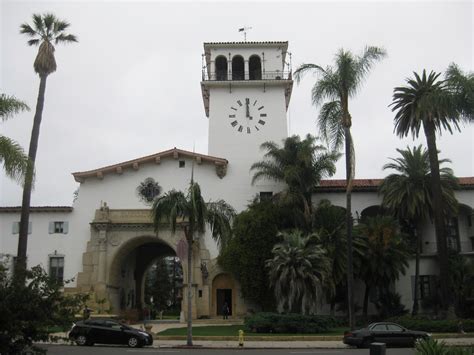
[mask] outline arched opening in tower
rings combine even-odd
[[[252,55],[249,59],[249,79],[252,80],[261,80],[262,78],[261,58],[257,55]]]
[[[232,62],[232,80],[244,80],[245,78],[244,64],[244,60],[242,56],[238,55],[237,55],[233,57]]]
[[[215,70],[216,80],[227,80],[227,75],[228,67],[227,60],[224,55],[223,57],[222,55],[216,58],[215,63]]]

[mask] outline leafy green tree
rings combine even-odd
[[[276,206],[270,201],[265,201],[261,202],[255,202],[250,205],[248,209],[238,214],[235,219],[233,225],[233,237],[227,246],[219,256],[218,261],[222,268],[233,275],[239,282],[241,289],[242,297],[247,300],[253,301],[265,311],[272,310],[275,304],[273,294],[269,286],[269,282],[267,273],[265,269],[265,260],[272,258],[272,249],[281,239],[278,235],[278,230],[285,227],[283,226],[285,216],[280,207]]]
[[[364,298],[363,314],[367,318],[368,303],[370,291],[374,288],[378,288],[382,294],[389,294],[389,286],[399,278],[400,274],[405,274],[408,265],[409,251],[408,245],[403,237],[399,232],[399,227],[395,220],[389,216],[379,216],[369,217],[358,225],[357,231],[365,243],[365,248],[359,274],[360,278],[364,281],[366,286]]]
[[[162,257],[155,262],[146,275],[145,284],[145,293],[146,303],[153,306],[156,310],[165,311],[172,302],[173,286],[171,276],[169,272],[167,263],[165,258]]]
[[[345,285],[346,267],[347,243],[345,227],[345,209],[341,207],[332,205],[329,200],[321,200],[314,213],[313,222],[313,227],[315,231],[320,237],[320,245],[326,251],[330,264],[330,271],[325,283],[324,288],[326,296],[330,303],[331,315],[334,316],[337,295],[337,291],[346,286]]]
[[[347,249],[347,282],[348,288],[349,322],[352,330],[355,325],[353,310],[354,306],[353,295],[353,248],[352,233],[351,198],[352,184],[355,174],[355,153],[351,133],[352,119],[349,108],[349,99],[354,97],[359,90],[365,78],[375,63],[383,58],[387,54],[383,49],[376,47],[366,47],[361,56],[356,56],[352,52],[341,49],[336,54],[334,67],[329,66],[325,68],[316,64],[302,64],[295,72],[295,77],[298,83],[306,72],[314,71],[321,76],[312,89],[312,101],[315,106],[319,106],[323,101],[329,100],[322,105],[318,120],[319,130],[322,138],[335,149],[341,148],[344,141],[346,164],[346,223],[348,248]]]
[[[6,175],[15,180],[21,180],[25,176],[28,160],[28,158],[19,144],[13,140],[5,136],[0,134],[0,161],[3,165]],[[5,121],[13,116],[13,115],[25,110],[29,110],[28,106],[23,102],[16,99],[15,97],[4,94],[0,94],[0,120]]]
[[[21,280],[11,277],[4,267],[0,265],[0,353],[6,355],[23,354],[26,349],[30,349],[31,353],[38,354],[47,352],[33,344],[37,342],[50,340],[50,334],[53,328],[61,327],[68,330],[74,320],[74,315],[80,312],[82,305],[85,301],[87,296],[82,295],[68,296],[63,293],[62,288],[64,284],[50,278],[44,270],[39,266],[34,267],[30,270],[25,271],[26,284]]]
[[[33,14],[33,27],[26,23],[22,24],[20,28],[20,33],[24,34],[30,38],[27,43],[31,46],[39,45],[38,53],[34,62],[34,69],[40,78],[40,84],[33,124],[28,155],[29,161],[24,183],[23,192],[18,246],[17,263],[19,267],[18,271],[26,269],[26,260],[29,216],[33,178],[40,131],[46,86],[47,77],[52,73],[56,71],[57,66],[54,54],[55,48],[53,44],[77,42],[77,38],[73,35],[64,33],[70,25],[68,22],[60,20],[50,13],[43,14],[45,15]]]
[[[255,171],[252,181],[254,183],[261,179],[267,179],[285,183],[287,188],[280,194],[280,201],[284,204],[295,206],[297,211],[299,211],[303,221],[301,227],[309,231],[311,227],[312,209],[311,197],[315,187],[319,182],[323,178],[332,176],[335,172],[335,163],[340,156],[338,153],[328,152],[323,146],[315,144],[316,138],[308,134],[304,140],[295,135],[284,140],[282,148],[273,142],[266,142],[261,145],[261,148],[266,150],[265,160],[255,163],[251,166],[251,170]]]
[[[314,314],[317,304],[320,299],[321,288],[330,271],[330,264],[325,251],[317,244],[319,236],[315,235],[304,237],[300,231],[295,231],[288,233],[283,233],[283,241],[275,246],[272,251],[273,258],[266,261],[266,265],[269,275],[271,286],[274,291],[275,297],[278,303],[278,308],[280,312],[290,313],[300,309],[303,314]]]
[[[389,210],[392,214],[407,225],[411,238],[416,240],[415,257],[415,272],[414,301],[412,309],[412,315],[416,315],[418,311],[418,295],[419,263],[421,248],[422,222],[433,216],[431,175],[428,151],[420,145],[411,150],[408,146],[406,150],[396,149],[401,156],[397,158],[389,158],[392,162],[384,165],[383,170],[389,169],[396,172],[387,176],[380,186],[379,192],[383,197],[382,206]],[[453,191],[458,185],[451,169],[444,167],[440,170],[444,207],[451,216],[456,213],[458,204]],[[444,159],[439,161],[440,165],[450,160]]]
[[[222,250],[231,238],[231,221],[235,214],[235,210],[223,200],[219,200],[215,202],[205,202],[201,194],[200,185],[191,179],[187,194],[173,189],[155,200],[152,207],[152,213],[155,230],[158,231],[162,226],[163,221],[169,223],[173,234],[176,230],[178,221],[184,222],[184,232],[187,243],[187,280],[188,284],[187,291],[187,345],[192,346],[192,263],[193,243],[206,231],[206,224],[210,227],[212,236]]]
[[[396,111],[394,121],[395,131],[398,136],[403,137],[411,133],[414,138],[418,137],[421,126],[423,128],[427,143],[430,164],[432,191],[432,202],[440,272],[440,296],[443,309],[447,308],[449,303],[448,276],[448,255],[444,212],[443,207],[441,181],[436,140],[436,132],[447,130],[452,134],[454,128],[460,130],[459,123],[463,120],[473,120],[473,101],[467,99],[472,98],[472,75],[465,78],[455,65],[451,65],[447,72],[446,80],[439,80],[440,73],[432,71],[428,75],[424,69],[421,76],[414,72],[414,79],[407,79],[407,86],[396,87],[393,94],[392,111]],[[467,93],[471,90],[471,94],[463,98],[461,93],[464,87]]]

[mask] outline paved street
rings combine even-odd
[[[158,348],[149,348],[131,349],[126,347],[104,346],[83,347],[75,346],[53,345],[43,346],[48,349],[48,354],[68,354],[72,355],[87,354],[109,355],[122,354],[159,354],[196,355],[204,355],[209,354],[213,355],[224,354],[233,354],[245,352],[245,355],[303,355],[307,354],[322,355],[339,355],[343,354],[356,355],[369,355],[369,349],[236,349],[192,349]],[[402,349],[387,349],[387,355],[410,355],[414,354],[413,349]]]

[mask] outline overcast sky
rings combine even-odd
[[[74,191],[78,186],[70,173],[98,168],[176,147],[207,154],[208,122],[204,112],[200,88],[203,42],[244,40],[238,28],[249,25],[248,41],[288,41],[294,70],[302,63],[311,62],[325,66],[332,63],[336,51],[341,47],[360,53],[366,44],[385,47],[388,57],[375,66],[357,97],[350,102],[356,153],[356,178],[381,178],[387,174],[382,169],[388,158],[397,156],[395,149],[415,144],[412,138],[400,139],[393,134],[393,114],[389,107],[394,87],[404,85],[405,79],[415,71],[429,70],[444,71],[452,61],[465,70],[473,71],[473,7],[471,1],[327,2],[186,2],[64,1],[56,2],[0,0],[0,67],[0,91],[24,100],[33,110],[0,124],[0,132],[20,142],[27,151],[29,142],[39,80],[32,67],[38,48],[26,46],[26,37],[19,34],[19,25],[25,21],[31,23],[32,13],[53,12],[56,16],[71,23],[70,32],[78,36],[80,43],[56,47],[57,71],[48,78],[37,160],[37,179],[31,205],[71,205]],[[456,176],[474,176],[474,125],[464,125],[462,133],[444,134],[437,140],[442,158],[451,158]],[[315,78],[308,75],[301,84],[294,86],[289,112],[290,134],[316,133],[315,120],[319,111],[311,105],[310,90]],[[0,173],[0,206],[21,205],[21,187]],[[340,159],[336,178],[344,178],[344,159]],[[425,143],[424,136],[418,142]]]

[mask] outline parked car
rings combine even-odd
[[[125,344],[132,348],[136,347],[140,347],[153,344],[153,339],[151,334],[138,329],[132,328],[126,325],[110,319],[87,319],[89,320],[79,321],[75,323],[69,333],[69,338],[77,344],[81,346],[87,345],[90,346],[96,343],[105,344]]]
[[[384,343],[391,346],[403,346],[412,347],[418,339],[426,339],[430,337],[430,334],[422,331],[415,331],[409,330],[397,324],[388,322],[371,323],[367,328],[351,331],[344,332],[343,342],[346,344],[359,347],[369,347],[370,343],[377,342]]]

